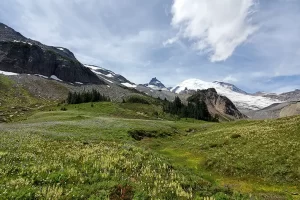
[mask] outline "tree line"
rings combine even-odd
[[[195,102],[190,101],[189,100],[187,105],[183,104],[179,97],[176,97],[174,101],[170,102],[166,100],[163,106],[163,111],[171,114],[176,115],[182,118],[193,118],[198,120],[213,121],[218,121],[218,119],[214,117],[211,116],[208,110],[206,103],[202,100],[197,99]]]
[[[106,101],[110,101],[110,98],[103,95],[99,92],[96,90],[94,89],[90,91],[76,92],[69,92],[67,99],[67,103],[70,104],[77,104],[91,102],[97,102]]]

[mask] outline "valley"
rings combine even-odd
[[[106,198],[112,195],[118,195],[118,187],[127,188],[125,195],[142,199],[152,198],[175,199],[194,199],[198,197],[213,197],[217,199],[247,199],[251,196],[260,199],[281,199],[292,198],[297,199],[300,189],[298,184],[299,176],[299,143],[300,117],[293,117],[274,120],[257,121],[245,120],[225,123],[207,122],[190,119],[174,120],[172,116],[164,115],[158,106],[153,105],[122,103],[99,102],[101,103],[89,103],[69,105],[65,105],[66,111],[62,111],[60,106],[54,106],[48,111],[39,111],[30,116],[26,120],[4,124],[0,124],[1,143],[0,147],[1,165],[0,198],[43,198],[58,199],[81,198],[85,199],[97,197]],[[132,131],[148,133],[152,132],[156,134],[150,137],[146,133],[141,140],[135,140],[129,133]],[[158,118],[155,112],[160,113]]]
[[[49,46],[25,37],[18,32],[0,22],[0,199],[122,199],[211,199],[215,200],[244,199],[300,199],[300,121],[299,90],[279,94],[259,92],[249,93],[232,84],[221,81],[208,82],[198,79],[188,79],[172,87],[167,86],[154,76],[148,83],[138,84],[117,73],[103,67],[90,64],[82,64],[71,51],[63,47]]]

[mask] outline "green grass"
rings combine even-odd
[[[127,133],[131,130],[137,129],[158,130],[179,134],[185,130],[187,122],[142,119],[114,117],[109,116],[115,114],[115,109],[120,104],[104,103],[94,103],[94,109],[84,111],[86,117],[73,118],[81,113],[83,108],[88,108],[87,104],[83,104],[73,107],[73,105],[67,106],[67,111],[56,111],[36,113],[25,122],[6,124],[0,128],[0,142],[0,199],[33,198],[68,199],[74,198],[79,199],[106,199],[115,195],[120,195],[118,190],[123,189],[128,190],[128,195],[136,199],[186,199],[218,195],[233,195],[232,191],[218,186],[200,176],[193,174],[186,168],[174,167],[166,157],[138,146],[136,141]],[[195,127],[201,127],[203,122],[190,124]],[[98,107],[107,107],[100,113]],[[131,111],[127,110],[124,115],[127,116]]]
[[[221,185],[226,185],[240,192],[263,194],[267,193],[282,196],[288,196],[300,192],[299,182],[300,176],[300,116],[274,120],[248,121],[241,121],[215,124],[212,126],[207,126],[205,129],[196,131],[188,136],[179,136],[166,140],[162,140],[142,141],[142,146],[147,146],[172,158],[175,163],[185,166],[189,166],[205,173],[209,173]],[[152,148],[155,143],[159,143],[161,145]],[[292,196],[295,198],[300,196]]]
[[[278,120],[244,121],[221,123],[212,123],[188,119],[175,120],[172,116],[164,115],[158,105],[101,102],[92,104],[64,105],[50,108],[53,111],[37,112],[25,121],[0,125],[0,199],[32,198],[69,199],[73,198],[78,199],[107,199],[124,195],[137,199],[194,199],[206,197],[213,197],[217,199],[247,199],[251,196],[258,199],[299,199],[299,195],[292,195],[300,192],[299,184],[300,168],[300,117],[283,118]],[[134,139],[129,133],[137,132],[142,132],[144,137],[139,141]],[[60,107],[65,107],[67,111],[61,111]]]
[[[5,122],[22,120],[33,113],[37,110],[40,110],[46,108],[50,105],[53,105],[54,102],[38,99],[34,97],[25,89],[16,83],[8,77],[4,75],[0,75],[0,122],[4,121]]]
[[[39,101],[31,96],[26,90],[21,87],[16,85],[15,82],[10,79],[6,76],[4,75],[0,75],[0,89],[1,87],[0,94],[0,100],[1,106],[2,108],[7,107],[19,105],[26,106],[34,104],[39,102]]]

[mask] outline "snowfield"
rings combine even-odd
[[[217,92],[221,95],[225,96],[231,100],[238,108],[241,108],[253,110],[258,110],[266,107],[272,104],[277,103],[281,103],[281,101],[272,99],[265,97],[249,95],[250,94],[245,94],[233,91],[231,87],[223,86],[217,82],[208,82],[197,79],[188,79],[179,84],[171,89],[172,92],[179,93],[185,90],[185,89],[192,90],[202,89],[215,88]]]
[[[5,71],[1,71],[0,69],[0,74],[11,76],[9,75],[18,75],[18,73],[9,72]]]

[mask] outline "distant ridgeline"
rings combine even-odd
[[[77,104],[91,102],[97,102],[106,101],[110,101],[110,98],[105,96],[105,95],[100,94],[97,90],[94,89],[90,91],[78,92],[69,92],[67,100],[66,100],[68,104]]]
[[[198,99],[196,100],[189,100],[187,105],[184,105],[181,101],[179,97],[176,97],[174,101],[172,102],[165,101],[165,103],[163,107],[163,111],[169,113],[176,115],[177,115],[182,118],[193,118],[198,120],[213,121],[218,121],[218,116],[212,117],[210,114],[207,107],[206,103],[203,101]]]

